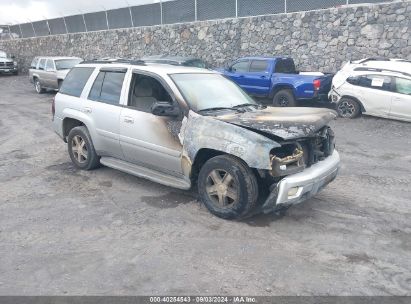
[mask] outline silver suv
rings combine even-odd
[[[58,90],[70,69],[82,61],[84,61],[80,58],[74,57],[35,57],[32,62],[29,71],[29,79],[34,85],[35,89],[38,94],[43,93],[47,89],[54,90]]]
[[[281,210],[308,199],[336,177],[339,165],[339,155],[334,148],[334,134],[326,124],[337,116],[333,110],[313,108],[281,108],[265,107],[257,104],[235,84],[218,73],[203,69],[166,65],[147,65],[141,61],[114,60],[101,62],[95,61],[79,64],[69,72],[53,104],[53,120],[54,130],[68,145],[68,152],[74,165],[80,169],[88,170],[96,168],[101,164],[175,188],[188,189],[197,184],[200,199],[213,214],[226,219],[240,218],[261,211],[268,212]]]

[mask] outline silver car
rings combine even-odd
[[[339,154],[334,148],[334,133],[326,124],[338,115],[332,110],[315,108],[281,108],[267,107],[257,104],[237,85],[216,72],[203,69],[166,65],[146,65],[142,62],[115,60],[111,62],[92,62],[80,64],[71,70],[56,97],[52,107],[54,131],[68,144],[68,152],[73,163],[79,169],[88,170],[96,168],[101,164],[113,168],[175,188],[188,189],[197,184],[200,199],[211,213],[226,219],[240,218],[258,212],[269,212],[281,210],[306,200],[317,193],[337,176],[339,165]]]
[[[32,62],[29,71],[29,79],[34,85],[36,92],[40,94],[41,93],[48,89],[51,90],[58,90],[70,69],[82,61],[83,59],[76,57],[35,57]]]

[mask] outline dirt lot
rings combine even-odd
[[[339,120],[333,123],[337,136],[337,147],[343,160],[339,177],[314,199],[290,209],[285,216],[263,215],[241,222],[230,222],[213,217],[196,199],[195,194],[169,188],[104,167],[91,172],[76,171],[72,166],[64,143],[52,132],[50,108],[53,93],[37,95],[25,76],[1,76],[0,81],[0,295],[134,295],[138,294],[301,295],[411,295],[411,124],[375,118],[362,118],[349,121]]]

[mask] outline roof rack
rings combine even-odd
[[[359,67],[357,68],[355,68],[354,71],[366,71],[381,72],[386,71],[384,72],[389,72],[401,74],[406,76],[411,77],[411,74],[399,71],[387,69],[377,68]]]
[[[389,58],[381,57],[369,57],[371,58],[366,58],[358,61],[359,64],[364,63],[370,61],[390,61],[390,59]]]
[[[119,58],[100,58],[102,59],[97,59],[87,60],[80,63],[83,64],[103,64],[120,63],[134,65],[145,65],[145,61],[137,59]]]

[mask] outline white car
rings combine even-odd
[[[329,94],[329,99],[336,104],[337,111],[341,117],[348,118],[354,118],[361,114],[370,115],[406,121],[411,121],[411,61],[399,59],[380,59],[369,58],[358,61],[349,62],[334,76],[331,90]]]

